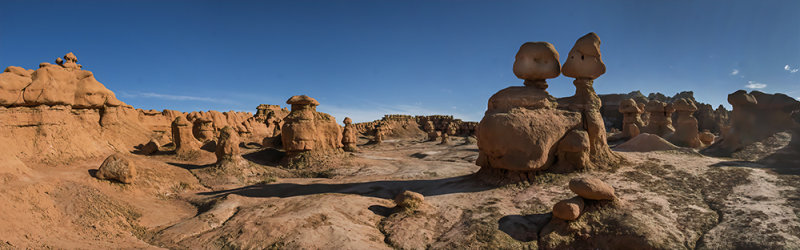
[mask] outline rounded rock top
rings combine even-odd
[[[601,59],[600,47],[600,39],[594,32],[590,32],[577,40],[575,44],[569,53],[567,58],[562,68],[562,73],[566,76],[576,78],[586,78],[595,79],[605,73],[606,68]]]
[[[298,96],[293,96],[289,99],[288,99],[286,103],[292,105],[311,105],[318,106],[320,103],[316,100],[306,95],[296,95]]]
[[[695,103],[684,98],[681,98],[672,103],[675,110],[679,111],[683,111],[692,112],[697,111],[698,107],[694,104]]]
[[[513,67],[513,72],[518,78],[526,80],[538,80],[555,78],[560,74],[561,70],[559,59],[559,55],[553,45],[547,42],[526,42],[520,47],[518,52],[515,57],[515,61]]]

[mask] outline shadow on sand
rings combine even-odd
[[[778,174],[785,175],[800,175],[800,151],[792,147],[785,147],[768,156],[767,156],[756,162],[740,160],[734,160],[721,162],[711,165],[713,167],[742,167],[768,169]]]
[[[498,229],[513,238],[519,241],[528,242],[533,241],[538,239],[538,234],[545,225],[552,219],[552,213],[543,213],[545,214],[519,215],[508,215],[503,217],[498,220]]]
[[[233,189],[219,191],[199,193],[202,195],[209,195],[220,196],[228,194],[235,194],[250,197],[279,197],[281,198],[308,195],[329,193],[354,194],[365,196],[388,199],[392,199],[396,195],[406,190],[417,192],[426,196],[432,196],[455,193],[479,192],[495,188],[495,187],[482,184],[471,174],[462,176],[439,179],[423,180],[392,180],[352,183],[330,184],[297,184],[293,183],[259,184]]]

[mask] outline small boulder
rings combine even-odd
[[[553,208],[553,216],[557,218],[569,221],[577,219],[580,215],[584,208],[584,200],[580,196],[576,196],[569,199],[563,200],[555,204]]]
[[[395,197],[395,202],[398,208],[408,209],[411,210],[415,210],[423,205],[424,201],[424,197],[422,194],[406,190]]]
[[[149,142],[141,147],[140,152],[145,155],[151,155],[157,153],[159,150],[160,145],[159,144],[155,139],[151,139]]]
[[[106,158],[97,171],[96,176],[99,179],[110,180],[114,180],[118,181],[122,183],[129,184],[133,182],[136,176],[136,172],[135,167],[132,161],[124,155],[120,153],[116,153]]]
[[[612,200],[616,198],[613,187],[609,185],[601,180],[597,178],[591,177],[585,177],[581,178],[577,178],[570,180],[569,185],[569,189],[581,197],[592,200]]]

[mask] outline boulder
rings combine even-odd
[[[415,210],[421,207],[424,203],[424,197],[422,194],[415,192],[406,190],[395,197],[394,200],[398,208],[406,209],[411,210]]]
[[[589,156],[590,144],[588,134],[586,131],[574,129],[568,132],[558,144],[558,156],[559,170],[563,172],[569,172],[579,170],[592,169],[592,164]]]
[[[148,143],[144,144],[140,149],[140,152],[145,155],[151,155],[157,153],[159,150],[160,145],[159,144],[155,139],[151,139]]]
[[[597,178],[591,177],[585,177],[581,178],[577,178],[570,180],[569,185],[569,189],[575,193],[579,196],[586,199],[595,200],[612,200],[616,198],[613,187],[612,187],[601,180]]]
[[[575,220],[580,216],[584,208],[584,200],[579,196],[575,196],[575,197],[568,199],[560,201],[553,206],[552,212],[554,217],[557,218],[568,221]]]
[[[122,183],[129,184],[133,182],[136,176],[136,170],[135,166],[131,160],[126,156],[120,153],[115,153],[106,158],[101,165],[98,170],[95,176],[99,179],[109,180],[113,180],[118,181]]]
[[[557,77],[560,73],[559,55],[552,44],[545,42],[527,42],[520,47],[515,57],[515,61],[513,65],[513,73],[519,78],[525,80],[524,85],[546,90],[548,86],[545,80]]]
[[[707,130],[705,130],[699,134],[698,137],[701,142],[705,145],[710,145],[715,141],[716,137],[714,134]]]

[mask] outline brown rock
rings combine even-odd
[[[285,118],[281,133],[281,138],[284,149],[289,153],[295,153],[304,151],[337,149],[342,147],[342,128],[336,122],[334,117],[330,115],[316,111],[316,106],[320,104],[314,99],[304,95],[299,96],[294,96],[286,102],[292,106],[291,113]]]
[[[346,116],[343,121],[345,125],[342,138],[343,149],[348,152],[354,152],[358,151],[357,145],[357,139],[356,130],[352,123],[352,119]]]
[[[218,137],[216,147],[215,153],[217,160],[216,164],[223,165],[230,162],[235,162],[241,159],[239,146],[240,140],[237,132],[233,131],[235,130],[229,126],[225,126],[220,132],[219,139]]]
[[[584,208],[584,200],[579,196],[575,196],[575,197],[568,199],[560,201],[553,206],[553,216],[560,219],[569,221],[577,219],[581,214]]]
[[[23,89],[29,85],[32,81],[31,74],[23,68],[14,66],[10,66],[5,69],[3,73],[0,73],[0,106],[5,106],[20,105],[24,103],[23,96]]]
[[[704,131],[700,133],[698,137],[701,142],[705,145],[710,145],[714,142],[716,138],[714,134],[707,130],[704,130]]]
[[[575,44],[569,53],[567,59],[562,67],[562,72],[565,76],[578,79],[582,78],[595,79],[604,74],[606,69],[604,64],[601,59],[600,47],[600,39],[595,33],[591,32],[577,40]]]
[[[569,189],[581,197],[586,199],[595,200],[613,200],[616,196],[614,195],[614,191],[613,187],[612,187],[601,180],[593,177],[585,177],[581,178],[577,178],[570,180],[569,185]]]
[[[215,132],[212,120],[203,117],[199,117],[194,119],[192,129],[193,136],[198,140],[202,142],[206,142],[214,139]]]
[[[435,126],[433,122],[434,121],[426,121],[424,124],[423,130],[426,132],[427,132],[427,140],[430,141],[434,141],[438,139],[440,133],[439,132],[435,130]]]
[[[692,115],[698,109],[693,102],[682,98],[672,103],[673,108],[677,111],[678,115],[675,133],[670,137],[670,141],[676,145],[694,148],[699,148],[703,145],[700,140],[698,134],[698,120]]]
[[[515,57],[515,61],[513,67],[514,74],[519,78],[525,80],[524,85],[546,90],[548,86],[545,80],[557,77],[560,73],[560,69],[559,56],[552,44],[545,42],[527,42],[522,45]]]
[[[175,151],[177,155],[181,155],[185,156],[190,155],[195,151],[199,151],[202,146],[200,142],[196,140],[192,134],[191,127],[191,123],[188,122],[184,116],[178,116],[172,123],[172,135],[173,141],[175,145]]]
[[[590,144],[588,134],[586,131],[574,129],[568,132],[558,144],[558,151],[559,171],[568,172],[579,170],[592,169],[592,164],[589,156]]]
[[[160,145],[159,144],[155,139],[151,139],[149,142],[141,147],[140,152],[145,155],[151,155],[157,153],[159,150]]]
[[[640,133],[640,128],[644,128],[644,124],[640,116],[643,111],[639,107],[635,100],[631,99],[626,99],[620,102],[619,111],[624,116],[623,121],[622,129],[623,138],[632,138],[636,136]]]
[[[657,135],[663,138],[668,138],[675,132],[675,128],[673,127],[671,118],[672,114],[675,110],[672,106],[672,104],[668,104],[657,100],[652,100],[646,104],[645,108],[649,115],[649,120],[642,132]]]
[[[96,175],[97,179],[114,180],[124,183],[129,184],[133,182],[136,176],[136,171],[135,166],[131,160],[124,155],[120,153],[116,153],[106,158],[97,171]]]

